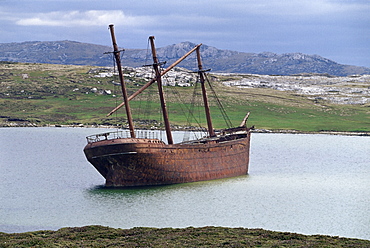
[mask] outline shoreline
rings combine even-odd
[[[362,131],[350,132],[352,131],[307,131],[291,130],[279,129],[275,130],[263,129],[253,129],[251,133],[260,133],[283,134],[322,134],[331,135],[354,136],[370,136],[370,132]],[[87,125],[81,124],[73,125],[55,124],[39,125],[35,123],[17,123],[12,122],[8,123],[0,123],[0,128],[24,127],[43,127],[66,128],[98,128],[113,129],[117,129],[128,130],[128,128],[124,128],[110,125]],[[174,127],[172,131],[201,131],[190,127]],[[160,131],[163,129],[150,129],[143,127],[141,128],[136,128],[139,130],[145,130]]]

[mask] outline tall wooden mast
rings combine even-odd
[[[196,46],[187,53],[180,58],[175,62],[163,71],[161,72],[161,76],[165,75],[165,74],[173,68],[182,61],[199,47],[203,44],[199,44]],[[127,99],[130,100],[137,96],[156,81],[156,78],[153,78],[151,81],[146,84],[136,92]],[[114,109],[109,113],[108,112],[107,117],[114,113],[116,111],[120,108],[126,104],[123,102]]]
[[[210,112],[207,95],[205,85],[204,73],[201,59],[200,52],[200,48],[199,46],[196,50],[197,55],[198,67],[199,71],[198,72],[199,74],[202,91],[203,99],[205,110],[206,117],[209,135],[211,137],[212,137],[216,136],[213,127]]]
[[[114,25],[110,23],[109,27],[112,39],[113,47],[114,51],[113,51],[115,58],[119,75],[123,97],[124,98],[126,113],[127,117],[129,126],[131,138],[135,138],[135,134],[134,129],[131,112],[127,93],[122,71],[121,64],[120,55],[120,51],[119,51],[114,32]]]
[[[156,54],[156,50],[154,42],[154,36],[150,36],[149,38],[151,45],[152,54],[153,58],[153,67],[155,71],[156,75],[156,79],[158,86],[159,93],[162,111],[165,125],[166,133],[168,144],[173,144],[173,142],[170,125],[166,106],[166,102],[164,96],[162,83],[161,78],[161,72],[160,72],[158,59]]]

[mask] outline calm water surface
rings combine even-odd
[[[55,230],[67,226],[100,225],[123,228],[139,226],[159,227],[216,226],[258,228],[307,234],[321,234],[370,239],[370,137],[361,137],[318,135],[269,134],[253,134],[252,139],[250,168],[249,175],[234,178],[203,182],[157,187],[129,189],[104,189],[104,180],[100,175],[86,160],[82,150],[86,143],[85,136],[107,130],[72,128],[0,128],[0,232],[19,232],[49,229]]]

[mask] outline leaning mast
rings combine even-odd
[[[207,123],[209,135],[211,137],[216,137],[215,132],[213,128],[208,101],[205,85],[204,72],[201,59],[200,51],[200,47],[199,46],[196,50],[198,65],[198,72],[199,74],[202,91],[203,100],[204,104],[205,111]]]
[[[109,27],[112,39],[113,47],[114,51],[113,51],[115,58],[119,75],[123,97],[124,98],[126,113],[127,117],[129,126],[131,138],[135,138],[135,135],[133,122],[130,108],[129,103],[129,101],[126,88],[124,81],[120,57],[120,51],[119,51],[114,32],[114,25],[110,23]]]
[[[196,46],[187,53],[180,58],[175,62],[163,71],[161,72],[161,76],[165,75],[168,72],[173,68],[187,57],[199,47],[203,44],[199,44]],[[146,84],[136,92],[128,98],[129,102],[131,100],[142,92],[147,88],[153,84],[156,80],[156,78],[153,78],[151,81]],[[109,113],[107,114],[107,118],[108,117],[120,108],[126,104],[123,102],[114,109]]]
[[[168,115],[165,98],[164,97],[162,82],[161,77],[161,73],[159,69],[159,64],[158,59],[156,54],[156,50],[154,42],[154,36],[150,36],[149,38],[151,45],[152,54],[153,58],[153,67],[155,71],[156,75],[156,79],[158,86],[158,88],[160,99],[162,111],[165,125],[166,133],[168,144],[173,144],[173,142],[170,125]]]

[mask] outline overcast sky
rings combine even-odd
[[[370,67],[370,0],[203,0],[153,0],[149,1],[137,0],[0,0],[0,43],[31,41],[47,41],[68,40],[106,45],[112,45],[108,28],[109,23],[114,23],[118,46],[126,48],[147,48],[147,38],[153,34],[156,38],[156,46],[160,47],[186,41],[201,43],[223,49],[246,52],[265,52],[284,53],[299,52],[309,54],[317,54],[340,63]]]

